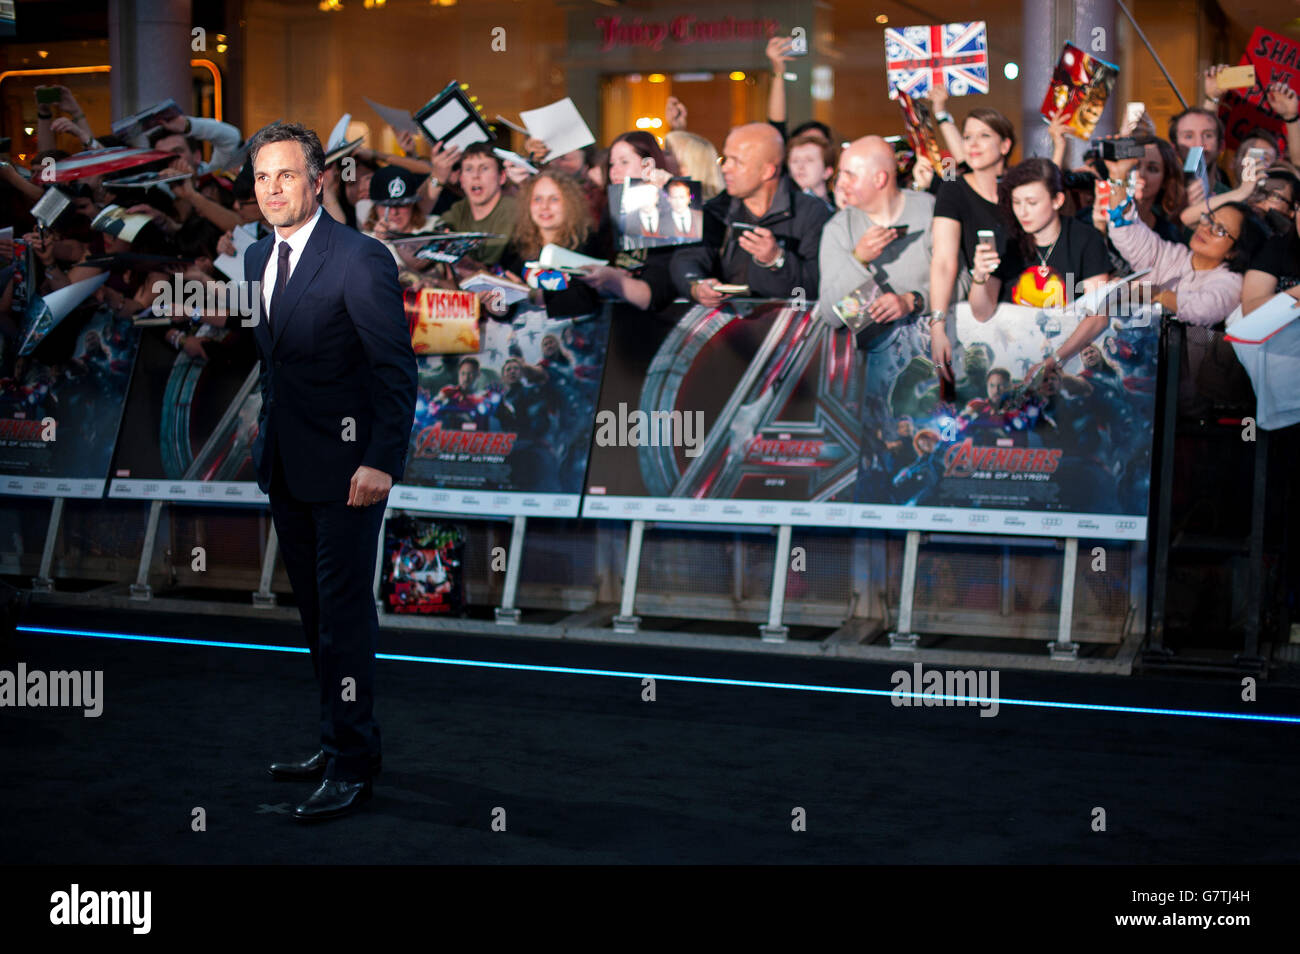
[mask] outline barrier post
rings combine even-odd
[[[634,634],[638,630],[640,618],[634,615],[635,600],[640,558],[646,521],[638,519],[632,521],[631,526],[623,582],[620,613],[612,621],[615,632],[623,634]]]
[[[787,580],[792,532],[792,526],[787,523],[778,526],[778,536],[767,624],[759,628],[763,642],[785,643],[788,637],[788,627],[782,624],[782,619]]]
[[[151,502],[146,531],[136,582],[130,586],[130,596],[131,600],[146,601],[152,599],[152,590],[148,581],[153,552],[155,547],[158,525],[163,504],[162,500],[155,500]]]
[[[1078,547],[1078,538],[1070,537],[1065,540],[1064,565],[1062,579],[1060,611],[1057,641],[1049,644],[1050,659],[1073,660],[1078,658],[1078,644],[1070,641],[1072,622]]]
[[[275,607],[277,603],[277,598],[270,588],[278,553],[278,536],[273,520],[268,535],[262,564],[258,590],[251,595],[254,607],[267,609]]]
[[[32,581],[32,590],[39,592],[53,592],[53,581],[51,576],[53,555],[63,513],[65,498],[57,497],[53,499],[51,514],[44,542],[38,574]]]
[[[520,573],[527,518],[523,515],[516,515],[513,519],[512,533],[507,558],[507,566],[502,605],[495,609],[495,618],[497,623],[507,625],[517,624],[520,619],[520,610],[514,605]]]
[[[919,641],[918,637],[912,630],[912,617],[920,539],[920,531],[907,531],[900,595],[900,602],[897,629],[889,634],[890,649],[915,649]]]

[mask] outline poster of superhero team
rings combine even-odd
[[[595,443],[583,505],[584,516],[917,529],[943,528],[1015,534],[1140,539],[1146,535],[1159,327],[1141,307],[1114,318],[1095,339],[1061,366],[1043,360],[1063,346],[1078,324],[1069,312],[1005,304],[981,324],[964,305],[958,307],[953,381],[941,380],[930,358],[928,334],[916,323],[903,323],[859,348],[847,330],[815,319],[816,307],[800,310],[778,302],[730,302],[717,309],[691,307],[673,324],[652,332],[615,321],[599,415],[629,423],[627,440]],[[631,430],[639,413],[648,424],[640,437]],[[692,414],[703,415],[696,427],[687,426]]]

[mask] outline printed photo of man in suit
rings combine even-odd
[[[702,237],[703,216],[701,207],[692,208],[693,193],[690,181],[683,179],[673,179],[666,185],[665,190],[671,215],[669,221],[670,235],[679,242],[692,241],[700,241]]]
[[[272,762],[269,773],[276,779],[319,782],[319,786],[293,813],[298,820],[313,821],[347,814],[369,800],[381,760],[380,732],[373,710],[378,621],[372,590],[379,536],[389,490],[403,475],[417,392],[417,370],[394,259],[382,243],[336,221],[320,207],[325,155],[316,133],[296,123],[277,123],[260,130],[248,143],[256,199],[273,233],[245,250],[245,278],[261,281],[260,314],[253,331],[261,361],[262,405],[253,452],[259,487],[268,494],[279,546],[298,605],[319,688],[319,750],[300,762]]]

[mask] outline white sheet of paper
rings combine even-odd
[[[595,143],[594,137],[571,99],[567,97],[561,100],[538,109],[521,111],[520,115],[532,137],[542,140],[551,150],[542,162],[548,162],[557,157]]]
[[[383,105],[375,102],[367,97],[362,97],[368,105],[390,126],[398,133],[406,131],[418,136],[420,132],[419,126],[408,112]]]
[[[241,281],[245,280],[243,264],[245,250],[256,242],[256,223],[237,227],[232,232],[232,241],[236,249],[236,255],[220,255],[213,261],[213,265],[233,281]]]
[[[444,141],[444,148],[456,148],[462,150],[474,143],[489,141],[489,137],[477,123],[470,122],[458,133]]]
[[[594,265],[607,265],[608,261],[587,256],[554,244],[548,244],[541,250],[538,260],[540,264],[548,266],[558,266],[572,268],[579,268]]]
[[[501,291],[504,296],[504,302],[507,306],[528,299],[528,289],[508,280],[481,273],[469,277],[460,283],[460,288],[467,291],[482,292],[497,290]]]
[[[461,102],[456,99],[450,99],[440,107],[436,111],[425,117],[422,121],[429,134],[436,140],[441,140],[453,129],[470,115]]]
[[[1291,323],[1300,318],[1300,305],[1290,294],[1279,293],[1246,316],[1234,319],[1230,316],[1228,320],[1226,339],[1238,343],[1252,345],[1261,344]]]

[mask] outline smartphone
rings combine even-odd
[[[51,86],[38,86],[36,89],[36,98],[38,104],[58,104],[61,100],[62,96],[61,92],[57,87]]]
[[[903,237],[906,233],[909,225],[900,223],[889,227],[896,231],[899,238]]]
[[[790,48],[785,55],[788,57],[799,57],[808,55],[808,43],[806,34],[802,33],[800,34],[792,34],[790,38],[791,42]]]
[[[1126,105],[1124,126],[1131,129],[1139,121],[1146,110],[1144,102],[1131,102]]]
[[[1252,159],[1255,163],[1256,167],[1262,171],[1267,154],[1267,150],[1257,147],[1252,147],[1247,152],[1247,159]]]
[[[751,286],[739,284],[715,284],[713,289],[722,295],[748,295]]]
[[[1198,178],[1206,173],[1204,148],[1200,146],[1189,147],[1183,170],[1186,178]]]
[[[1254,65],[1245,65],[1243,66],[1231,67],[1220,72],[1215,78],[1215,83],[1222,89],[1233,89],[1250,88],[1256,86],[1256,74]]]
[[[745,231],[752,231],[761,227],[753,224],[738,222],[732,222],[731,227],[736,230]]]
[[[977,230],[977,245],[985,245],[991,248],[995,248],[996,246],[994,231],[985,229]]]
[[[1134,196],[1136,192],[1136,188],[1139,175],[1138,169],[1135,167],[1128,173],[1126,185],[1127,187],[1127,192],[1129,196]]]

